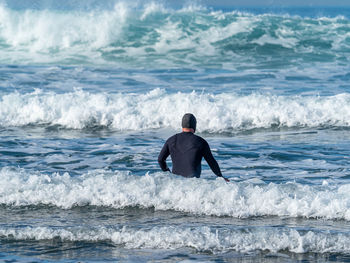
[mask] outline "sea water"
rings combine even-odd
[[[241,262],[350,261],[350,33],[350,8],[316,8],[207,6],[196,3],[172,4],[167,2],[79,1],[2,1],[0,5],[0,261],[15,262],[91,262],[118,261],[189,262],[194,261]],[[204,160],[202,178],[188,179],[161,171],[156,159],[166,139],[174,133],[180,132],[181,118],[187,111],[195,114],[198,121],[198,134],[208,141],[213,153],[229,183],[215,177]]]

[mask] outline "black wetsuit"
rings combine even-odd
[[[214,173],[218,176],[222,176],[219,166],[212,154],[209,146],[207,142],[202,138],[196,135],[191,132],[181,132],[183,133],[176,134],[168,139],[164,145],[159,155],[158,160],[160,166],[163,171],[170,171],[166,164],[166,160],[169,155],[171,156],[173,166],[172,167],[172,173],[186,177],[195,177],[199,178],[201,173],[201,161],[203,156],[207,162]]]

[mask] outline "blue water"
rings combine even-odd
[[[297,261],[350,262],[350,85],[350,9],[329,7],[302,8],[280,7],[228,7],[162,3],[143,1],[136,4],[107,1],[3,1],[0,5],[0,261],[17,262],[133,262],[146,261],[167,262],[189,261],[244,262],[293,262]],[[207,140],[224,174],[231,182],[216,178],[204,160],[201,179],[188,179],[160,171],[157,161],[158,153],[167,138],[180,130],[181,117],[187,112],[195,113],[198,121],[198,134]]]

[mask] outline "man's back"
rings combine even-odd
[[[196,135],[191,132],[181,132],[183,133],[176,134],[168,139],[162,149],[158,157],[158,161],[163,171],[165,171],[168,169],[165,162],[166,158],[170,155],[172,160],[173,165],[172,172],[175,174],[181,175],[185,177],[200,177],[201,171],[201,161],[203,156],[213,171],[217,176],[222,176],[218,165],[211,153],[208,143],[202,138]]]

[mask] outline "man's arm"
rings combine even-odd
[[[219,177],[223,177],[223,179],[227,182],[229,182],[229,179],[226,178],[222,176],[222,174],[219,166],[217,162],[213,156],[208,143],[205,140],[205,144],[203,150],[203,155],[208,164],[213,172],[215,174]]]
[[[163,147],[158,157],[158,162],[160,166],[163,171],[170,171],[170,170],[167,165],[166,162],[166,160],[170,153],[169,150],[168,143],[166,142]]]

